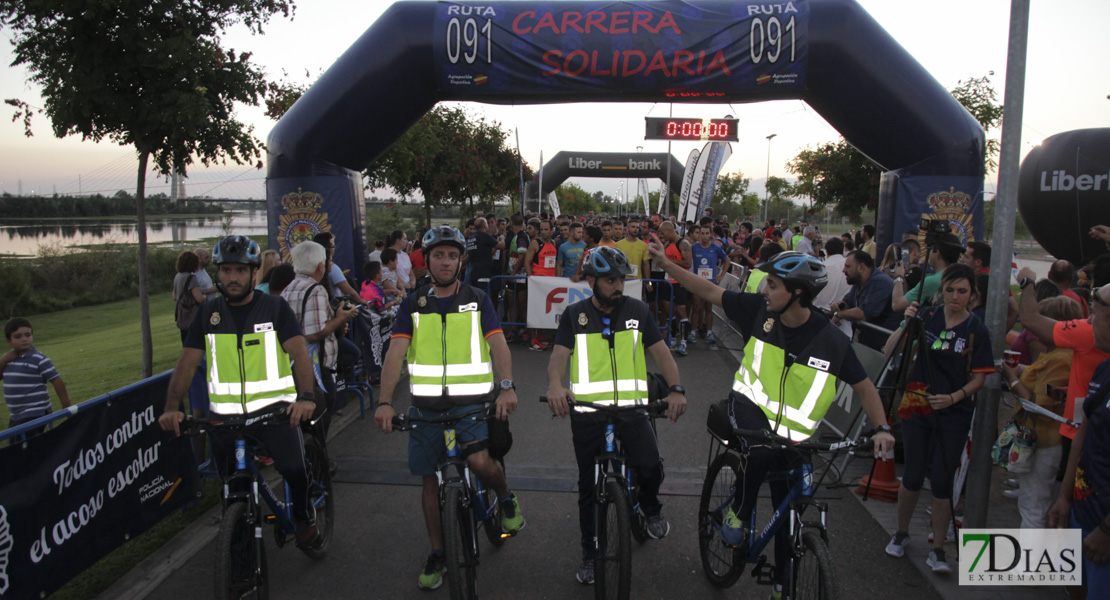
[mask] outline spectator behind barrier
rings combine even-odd
[[[1045,528],[1047,524],[1047,513],[1056,496],[1058,467],[1061,461],[1062,449],[1058,423],[1046,417],[1034,415],[1025,410],[1019,402],[1014,402],[1014,419],[1021,427],[1036,431],[1035,450],[1027,471],[1019,473],[1018,508],[1022,518],[1021,528]],[[1049,345],[1044,353],[1029,366],[1010,367],[1004,360],[1000,366],[1000,370],[1012,393],[1018,398],[1032,401],[1058,415],[1063,413],[1073,351]],[[1064,295],[1043,300],[1038,303],[1040,313],[1059,322],[1081,318],[1082,312],[1078,303]],[[1059,394],[1049,388],[1058,390]]]

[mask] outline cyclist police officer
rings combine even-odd
[[[729,292],[668,260],[661,244],[653,243],[649,249],[653,259],[691,293],[723,308],[727,317],[738,325],[746,341],[743,359],[734,377],[727,410],[734,427],[745,429],[765,429],[798,442],[811,436],[832,404],[838,379],[847,382],[859,397],[869,420],[880,431],[873,436],[876,457],[893,448],[894,441],[877,390],[864,371],[847,338],[824,315],[811,309],[812,300],[829,282],[825,264],[813,256],[794,251],[782,252],[758,264],[755,268],[766,273],[766,285],[760,293]],[[782,453],[752,448],[746,469],[738,475],[749,492],[726,515],[722,536],[730,544],[743,548],[749,542],[748,524],[740,520],[752,513],[759,488],[769,471],[790,468]],[[785,527],[775,538],[776,565],[786,564],[788,547]],[[776,481],[771,484],[773,502],[778,506],[788,491],[786,481]],[[776,569],[776,593],[780,592],[787,569]]]
[[[623,406],[648,403],[648,378],[644,348],[648,349],[669,385],[667,418],[674,423],[686,410],[685,391],[679,383],[679,371],[648,305],[638,299],[623,296],[624,279],[633,272],[625,254],[616,248],[599,246],[588,254],[581,270],[594,295],[568,306],[561,316],[548,369],[548,404],[555,416],[564,417],[569,413],[568,399],[575,401],[580,410],[589,411],[589,403]],[[606,417],[575,411],[570,421],[578,469],[579,513],[583,562],[576,576],[579,583],[590,584],[594,582],[595,494],[594,458],[605,449]],[[669,524],[662,515],[658,492],[663,476],[662,463],[654,431],[646,414],[638,413],[617,425],[616,432],[622,441],[629,465],[636,468],[639,487],[639,502],[647,519],[647,534],[659,540],[669,532]],[[569,392],[562,384],[570,360]]]
[[[245,433],[265,445],[265,451],[290,487],[298,546],[312,546],[319,537],[308,498],[308,482],[300,423],[310,421],[316,406],[313,390],[313,370],[306,342],[292,309],[280,297],[255,292],[255,276],[260,264],[259,244],[244,236],[231,236],[217,243],[212,253],[221,295],[201,306],[188,329],[182,352],[170,380],[164,411],[158,422],[162,429],[180,434],[179,424],[185,416],[178,407],[202,358],[207,358],[207,376],[210,412],[216,415],[251,415],[272,407],[276,403],[289,402],[290,425],[254,425],[246,428]],[[233,470],[235,432],[223,431],[212,434],[215,459],[221,478]]]
[[[459,281],[461,258],[466,241],[456,228],[441,225],[426,232],[422,245],[432,281],[409,295],[399,311],[383,367],[380,403],[375,413],[375,421],[386,434],[392,430],[392,419],[396,414],[391,402],[407,355],[413,412],[426,417],[467,412],[475,405],[496,400],[496,416],[505,421],[516,407],[517,399],[513,383],[510,353],[492,303],[484,292]],[[432,550],[417,581],[421,589],[439,588],[446,570],[438,498],[437,465],[447,460],[442,426],[425,426],[411,431],[409,442],[409,466],[411,474],[422,476],[422,507]],[[464,418],[455,425],[457,438],[477,478],[497,493],[502,511],[502,527],[506,533],[515,533],[525,525],[517,499],[509,491],[501,465],[491,458],[487,448],[488,432],[487,422]]]

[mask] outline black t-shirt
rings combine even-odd
[[[280,302],[279,321],[273,325],[280,344],[284,344],[288,339],[304,334],[291,307],[285,301],[278,297],[272,299]],[[251,311],[256,304],[261,301],[262,293],[256,290],[251,302],[245,305],[237,306],[230,305],[221,297],[208,302],[220,302],[223,306],[219,312],[226,311],[235,323],[239,335],[243,335]],[[205,346],[202,318],[203,311],[198,310],[190,326],[183,347],[204,350]]]
[[[726,291],[723,296],[722,303],[726,316],[738,325],[745,340],[750,338],[756,325],[755,320],[756,316],[766,301],[761,294]],[[783,325],[782,328],[786,346],[785,350],[789,360],[793,360],[824,327],[834,327],[824,315],[817,311],[811,311],[809,320],[801,326],[793,328]],[[837,378],[852,386],[867,378],[867,374],[850,346],[840,372],[835,374]]]
[[[475,274],[475,279],[488,277],[492,266],[492,256],[494,247],[497,245],[497,240],[487,232],[479,231],[474,234],[467,242],[467,247],[469,259],[469,263]]]
[[[645,349],[663,340],[658,326],[651,312],[649,305],[636,299],[624,298],[619,306],[610,313],[611,319],[618,316],[624,323],[611,323],[612,331],[619,331],[627,329],[626,325],[628,320],[638,320],[639,329],[643,332],[643,344]],[[573,323],[577,317],[568,317],[571,313],[578,314],[579,309],[584,309],[589,323],[601,324],[604,314],[596,307],[590,298],[567,308],[560,319],[554,343],[573,350],[575,345],[575,341]]]

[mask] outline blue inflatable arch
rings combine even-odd
[[[356,268],[365,258],[361,171],[439,101],[473,101],[502,104],[589,102],[674,102],[719,104],[784,99],[804,99],[854,146],[885,170],[880,203],[879,242],[889,239],[942,189],[947,209],[974,214],[982,190],[984,133],[976,120],[854,0],[802,0],[759,2],[666,0],[657,2],[399,2],[390,7],[279,121],[270,134],[267,185],[271,246],[284,250],[322,228],[337,233],[336,262],[345,268]]]

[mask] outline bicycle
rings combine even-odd
[[[478,529],[483,529],[491,546],[500,547],[505,539],[514,535],[503,531],[501,525],[501,509],[495,491],[485,487],[472,472],[456,441],[454,424],[466,417],[481,421],[497,418],[491,413],[492,403],[486,403],[464,413],[431,417],[411,415],[396,415],[391,423],[395,430],[408,431],[418,427],[420,423],[444,425],[444,438],[447,454],[447,460],[437,465],[438,495],[445,548],[448,586],[452,600],[475,600],[477,596],[477,567],[479,563]],[[496,458],[503,466],[503,460]]]
[[[864,451],[872,446],[868,437],[828,443],[805,441],[796,443],[766,430],[732,429],[728,436],[709,427],[712,439],[707,473],[700,499],[698,518],[699,546],[704,572],[711,583],[722,588],[732,586],[740,577],[746,564],[754,564],[752,575],[760,585],[774,584],[775,568],[788,568],[787,588],[783,590],[783,598],[834,600],[838,597],[836,575],[828,545],[827,527],[827,503],[814,500],[813,496],[821,481],[813,482],[812,454],[845,450]],[[768,472],[767,481],[788,481],[791,485],[789,492],[756,537],[754,507],[746,522],[751,526],[746,550],[727,544],[721,533],[727,510],[739,505],[737,485],[741,458],[754,443],[776,450],[803,453],[802,465],[787,470]],[[779,530],[786,525],[790,536],[790,561],[786,566],[769,565],[763,552]],[[819,520],[804,520],[805,511],[812,508],[818,511]]]
[[[627,406],[591,405],[586,407],[606,415],[605,450],[595,458],[595,542],[596,546],[595,565],[595,599],[600,600],[616,599],[626,600],[630,597],[631,577],[631,537],[642,543],[648,538],[646,525],[647,517],[640,506],[634,472],[625,463],[623,447],[619,444],[615,429],[621,418],[636,413],[647,414],[655,431],[654,419],[664,417],[668,404],[660,400],[643,405]],[[572,412],[583,414],[581,405],[570,403]],[[540,397],[540,402],[547,402],[547,397]]]
[[[235,469],[224,478],[222,493],[223,514],[217,536],[215,589],[217,598],[251,598],[266,600],[269,596],[268,572],[262,535],[262,523],[272,524],[276,544],[280,549],[296,531],[288,484],[283,482],[282,499],[271,488],[254,462],[255,446],[246,439],[243,430],[249,425],[290,425],[285,403],[260,415],[216,415],[206,419],[187,417],[181,424],[181,434],[192,436],[211,431],[232,430],[237,432],[235,443]],[[334,504],[329,460],[317,419],[303,426],[305,459],[309,480],[309,500],[315,511],[319,535],[317,543],[299,548],[310,558],[318,560],[324,558],[334,530]],[[262,514],[262,500],[269,506],[270,514]]]

